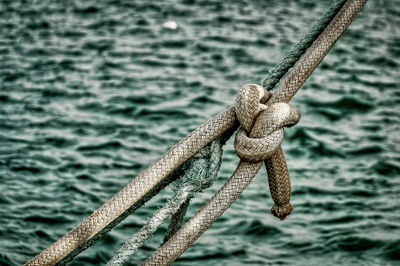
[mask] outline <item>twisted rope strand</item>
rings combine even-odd
[[[262,82],[263,87],[269,91],[271,91],[280,80],[287,72],[299,59],[304,53],[312,44],[315,40],[322,32],[344,4],[346,0],[336,0],[328,9],[318,20],[309,31],[289,52],[280,63],[275,66],[272,70],[270,70],[265,78]]]
[[[179,209],[171,216],[171,220],[166,233],[164,237],[163,244],[169,240],[182,226],[183,224],[183,220],[186,213],[189,205],[190,203],[190,199],[189,199],[181,205]]]
[[[181,168],[183,168],[183,173],[181,178],[175,181],[174,194],[163,206],[156,211],[153,215],[143,226],[140,230],[124,243],[107,265],[122,265],[127,262],[134,252],[143,245],[146,240],[154,234],[164,221],[172,216],[176,212],[197,193],[198,193],[212,185],[213,181],[216,177],[221,164],[222,154],[222,145],[227,141],[221,137],[219,137],[201,150],[186,162]],[[230,137],[230,133],[229,136],[224,136],[224,138]]]
[[[122,265],[127,262],[134,252],[143,245],[146,240],[154,234],[164,221],[170,217],[174,212],[178,210],[181,205],[188,199],[191,197],[191,191],[196,188],[191,185],[187,185],[178,190],[163,206],[156,211],[153,215],[136,234],[126,241],[107,264],[108,265]]]
[[[224,134],[219,138],[215,139],[211,144],[210,148],[212,152],[210,152],[210,158],[208,164],[203,168],[207,170],[205,174],[209,182],[207,185],[207,188],[211,186],[214,181],[217,177],[222,161],[222,154],[223,152],[222,147],[226,142],[232,135],[234,132],[233,130]],[[175,212],[171,218],[171,221],[166,234],[163,241],[163,244],[169,240],[181,227],[183,222],[184,215],[185,215],[190,202],[189,198],[187,201],[183,203],[179,209]],[[206,187],[205,187],[201,190],[204,190]]]

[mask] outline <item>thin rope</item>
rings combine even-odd
[[[304,53],[312,44],[316,39],[323,31],[347,0],[336,0],[328,9],[318,20],[304,37],[293,47],[280,63],[276,65],[273,69],[269,71],[266,77],[262,82],[262,86],[270,92],[280,80],[287,72],[299,59]]]
[[[187,200],[187,201],[183,203],[177,211],[172,215],[170,223],[164,237],[163,244],[169,240],[182,226],[184,217],[187,211],[188,207],[190,203],[190,199]]]
[[[211,186],[218,173],[221,164],[222,152],[222,145],[227,141],[219,137],[210,144],[205,147],[191,158],[181,167],[180,171],[183,171],[182,177],[174,182],[173,195],[163,206],[156,211],[150,219],[145,223],[141,229],[128,240],[123,245],[116,253],[113,258],[109,261],[107,265],[122,265],[127,262],[134,252],[143,245],[145,241],[155,233],[165,220],[173,216],[183,218],[185,212],[189,201],[198,193]],[[182,222],[181,220],[175,221],[171,219],[171,223],[174,231],[170,233],[172,235],[179,229]]]
[[[210,183],[199,192],[211,186],[215,180],[218,174],[222,160],[222,151],[223,153],[222,147],[226,142],[230,138],[234,132],[234,129],[224,134],[219,138],[221,147],[220,149],[216,144],[213,144],[216,140],[211,144],[211,148],[209,163],[208,167],[204,166],[207,171],[206,176]],[[183,220],[190,202],[190,198],[183,203],[179,209],[175,212],[171,218],[170,224],[164,238],[163,243],[167,242],[182,226]],[[212,145],[216,145],[214,148]],[[214,149],[217,152],[213,152]]]

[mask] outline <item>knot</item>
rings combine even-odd
[[[294,106],[287,103],[275,103],[268,106],[264,104],[270,96],[270,93],[259,85],[251,84],[243,87],[238,94],[235,103],[235,111],[241,126],[236,135],[235,140],[235,150],[237,154],[242,160],[250,162],[256,162],[263,161],[270,157],[281,144],[284,136],[283,127],[289,127],[295,125],[300,119],[300,111]]]
[[[284,135],[283,127],[289,127],[297,124],[300,119],[300,111],[294,106],[287,103],[280,103],[264,104],[270,98],[270,93],[260,86],[252,84],[244,87],[239,91],[235,103],[235,109],[236,115],[241,125],[236,135],[234,144],[237,155],[244,161],[256,163],[264,160],[267,168],[270,191],[275,204],[271,209],[271,213],[282,220],[293,211],[293,207],[290,201],[291,188],[289,175],[285,158],[282,150],[280,146],[282,142]]]

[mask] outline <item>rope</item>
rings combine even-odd
[[[245,160],[241,160],[233,175],[223,187],[165,244],[143,263],[143,265],[169,265],[177,258],[203,233],[208,229],[211,225],[233,202],[243,191],[252,180],[257,173],[263,162],[248,162]],[[294,68],[280,85],[278,90],[267,102],[267,108],[278,102],[284,103],[289,102],[314,69],[316,68],[322,59],[345,30],[350,24],[366,2],[366,0],[348,0],[329,25],[297,63]],[[277,157],[275,161],[272,161],[274,169],[268,172],[275,173],[278,180],[285,172],[279,172],[278,162],[285,157]],[[258,121],[265,120],[266,124],[275,121],[273,116],[270,121],[259,115],[252,130],[253,134],[254,127],[258,125]],[[278,148],[278,152],[283,155],[281,148]]]
[[[222,162],[222,151],[223,153],[222,147],[226,142],[232,135],[235,131],[228,131],[218,138],[212,142],[210,147],[211,151],[209,154],[210,158],[208,164],[203,167],[206,169],[208,169],[206,175],[208,182],[206,186],[199,191],[200,192],[207,188],[211,186],[218,174],[220,166]],[[183,222],[184,215],[185,215],[190,202],[190,198],[184,202],[176,212],[172,215],[170,224],[163,240],[163,244],[169,240],[181,227]],[[219,141],[219,146],[213,142]]]
[[[183,172],[182,177],[174,182],[174,194],[162,207],[158,209],[148,221],[144,225],[141,229],[128,240],[124,244],[116,253],[114,257],[108,262],[108,265],[122,265],[127,262],[134,252],[143,245],[146,240],[153,234],[154,234],[164,221],[176,213],[187,203],[198,193],[211,186],[216,177],[221,164],[222,152],[222,147],[226,140],[226,136],[219,137],[201,150],[186,162],[179,170]],[[183,217],[186,208],[183,213],[178,214]],[[174,230],[179,229],[176,224]]]
[[[101,234],[103,230],[111,230],[108,226],[115,220],[120,221],[121,216],[125,219],[125,213],[139,202],[143,203],[142,198],[146,196],[168,177],[176,169],[183,163],[205,146],[217,137],[226,132],[237,129],[238,125],[233,108],[230,108],[212,118],[191,133],[179,142],[158,160],[134,179],[119,192],[77,226],[38,255],[26,263],[26,265],[53,265],[57,263],[65,258],[71,253],[77,255],[76,249],[80,251],[87,247],[86,243],[93,244],[93,239],[97,240],[96,235]]]
[[[336,0],[328,9],[318,20],[311,29],[289,52],[280,63],[276,65],[273,69],[269,71],[266,77],[262,82],[263,87],[270,91],[271,91],[280,80],[287,72],[299,59],[304,53],[312,44],[316,39],[322,32],[344,4],[347,0]]]
[[[266,152],[260,157],[254,158],[251,154],[250,158],[242,159],[234,175],[222,189],[187,223],[166,243],[162,246],[158,252],[147,260],[144,265],[169,265],[176,257],[181,247],[190,245],[191,241],[199,236],[196,232],[205,230],[211,225],[236,198],[248,184],[260,168],[264,159],[273,153],[282,141],[278,134],[272,134],[276,131],[282,133],[281,127],[297,123],[300,118],[298,110],[289,108],[287,113],[273,113],[266,109],[259,114],[255,114],[249,119],[254,121],[257,116],[259,117],[252,128],[250,135],[255,141],[261,144],[260,147]],[[257,85],[249,85],[241,90],[249,94],[258,92],[250,89]],[[275,124],[270,128],[266,130],[263,126],[265,121],[271,121]],[[247,147],[244,144],[241,148],[246,149],[253,147]],[[282,119],[276,119],[276,115],[282,116]],[[235,149],[239,145],[235,140]],[[276,105],[283,105],[288,106],[290,105],[280,103]],[[248,162],[247,159],[252,161],[256,162]],[[268,139],[269,135],[273,139]]]
[[[90,243],[105,230],[109,230],[114,225],[115,221],[119,222],[131,210],[132,206],[137,206],[145,202],[145,198],[169,177],[173,171],[179,167],[187,160],[212,141],[223,133],[237,129],[238,123],[234,108],[230,108],[211,119],[183,139],[157,161],[134,179],[118,193],[76,227],[27,263],[25,265],[53,265],[64,259],[75,250]],[[216,218],[220,216],[240,194],[261,167],[261,162],[253,163],[242,161],[231,178],[225,186],[204,207],[150,258],[146,262],[150,264],[163,265],[170,263],[204,232]],[[293,96],[358,13],[367,0],[348,0],[334,19],[298,62],[274,95],[268,100],[267,107],[276,102],[288,102]],[[276,166],[284,155],[276,153],[268,160],[272,160],[269,165]],[[274,173],[280,177],[284,168],[277,168],[267,172]],[[185,236],[185,232],[191,232],[190,237]],[[211,213],[207,212],[210,208],[215,210]],[[193,226],[201,222],[202,226]],[[279,153],[281,149],[277,148]]]
[[[187,200],[187,201],[183,203],[177,211],[171,216],[171,220],[166,233],[164,237],[163,244],[169,240],[182,226],[184,217],[187,211],[188,205],[189,207],[190,200]]]
[[[344,4],[346,0],[337,0],[332,4],[319,20],[315,23],[311,29],[292,49],[284,58],[284,59],[271,70],[263,81],[263,87],[269,90],[271,90],[287,72],[298,60],[305,51],[310,47],[313,42],[320,34],[322,32]],[[189,204],[190,198],[188,200],[182,203],[179,208],[171,219],[170,225],[165,236],[164,243],[176,233],[182,225],[183,218]],[[277,214],[279,212],[278,207],[274,206]],[[290,190],[286,190],[286,194],[290,194]],[[289,212],[290,213],[293,208],[292,206]],[[289,188],[290,186],[290,179],[289,182]],[[276,191],[277,189],[272,190]]]

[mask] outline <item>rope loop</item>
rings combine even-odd
[[[253,84],[248,84],[241,89],[237,96],[235,104],[235,111],[241,126],[236,135],[234,144],[236,153],[242,160],[250,162],[259,162],[265,160],[275,153],[276,149],[280,147],[284,136],[283,127],[288,127],[297,124],[300,119],[300,111],[294,106],[287,103],[275,103],[267,106],[263,103],[270,97],[270,93],[260,86]]]

